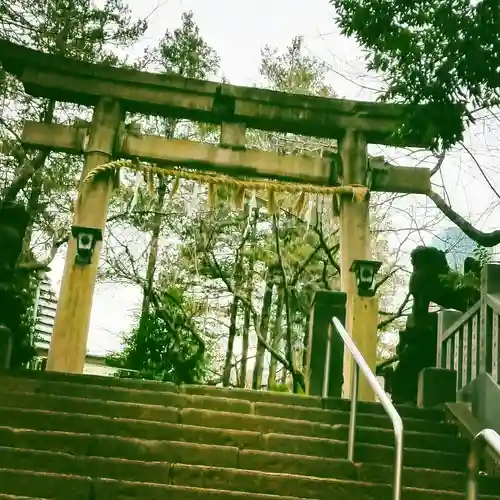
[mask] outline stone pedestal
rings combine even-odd
[[[326,356],[329,331],[332,335],[330,346],[330,367],[328,387],[328,397],[342,397],[344,346],[343,342],[333,329],[331,321],[333,317],[337,317],[345,325],[346,303],[346,294],[342,292],[319,290],[315,290],[309,323],[309,336],[306,372],[306,393],[315,396],[321,396],[323,391]]]
[[[418,378],[418,388],[417,405],[421,408],[432,408],[439,405],[450,402],[456,402],[457,392],[457,371],[431,367],[427,367],[420,371]]]

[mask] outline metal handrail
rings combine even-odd
[[[351,404],[349,424],[348,445],[348,460],[353,461],[354,455],[356,432],[357,411],[359,380],[359,369],[363,373],[371,388],[373,390],[393,424],[395,443],[393,486],[392,500],[400,500],[402,492],[402,476],[403,454],[403,423],[401,417],[384,390],[346,330],[340,321],[334,317],[332,323],[347,348],[350,352],[355,362],[355,368],[352,372],[351,395]],[[326,354],[324,378],[323,383],[323,397],[328,397],[328,385],[330,370],[330,354],[332,334],[330,326],[328,334],[328,342]]]
[[[478,479],[480,463],[480,458],[483,454],[486,447],[489,446],[496,454],[500,459],[500,435],[492,429],[483,429],[474,437],[469,455],[468,462],[467,493],[467,500],[478,500],[479,496]]]

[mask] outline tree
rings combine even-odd
[[[146,57],[159,64],[161,72],[173,73],[190,78],[205,78],[209,75],[217,72],[219,64],[219,59],[217,54],[204,40],[200,35],[198,26],[194,22],[192,12],[187,12],[182,15],[181,21],[182,25],[171,33],[167,31],[157,47],[152,51],[146,51]],[[156,212],[153,216],[151,231],[151,238],[143,297],[140,324],[147,321],[150,305],[150,301],[158,256],[159,244],[162,222],[161,212],[164,206],[167,186],[164,177],[158,176],[157,198],[155,208]],[[179,124],[178,120],[163,120],[164,135],[169,138],[174,138]]]
[[[246,360],[252,357],[248,340],[251,334],[257,340],[252,385],[257,390],[264,385],[275,386],[279,364],[282,374],[291,373],[294,379],[295,391],[304,382],[297,353],[303,350],[305,325],[310,305],[309,287],[313,285],[334,290],[338,284],[339,266],[337,261],[338,243],[338,228],[332,213],[331,197],[291,195],[277,192],[271,196],[265,190],[249,193],[222,185],[217,188],[216,204],[210,203],[211,190],[200,192],[196,216],[187,220],[180,235],[186,275],[192,275],[190,285],[192,289],[204,288],[209,291],[210,310],[215,311],[215,297],[222,297],[223,306],[218,317],[225,316],[228,320],[225,342],[226,348],[220,381],[227,386],[235,382],[241,386],[246,378]],[[261,69],[267,86],[277,90],[306,92],[309,84],[311,93],[332,94],[332,90],[323,84],[326,67],[316,59],[305,56],[301,39],[297,37],[283,54],[267,47],[264,51]],[[336,141],[326,141],[289,134],[270,133],[251,130],[247,135],[247,146],[277,151],[283,154],[321,154],[322,150],[336,148]],[[269,362],[269,378],[263,380],[263,371]],[[386,286],[393,280],[390,272],[383,280]],[[386,248],[379,245],[377,252],[382,254]],[[241,337],[241,352],[237,349]]]
[[[33,302],[33,288],[37,283],[36,271],[46,269],[62,244],[66,243],[76,191],[76,180],[81,170],[81,159],[62,154],[31,150],[23,148],[20,140],[23,120],[30,119],[47,123],[73,121],[80,110],[77,106],[46,99],[38,99],[25,95],[18,81],[3,72],[0,67],[0,94],[3,98],[0,113],[0,205],[16,201],[23,203],[26,207],[30,218],[25,234],[22,256],[18,264],[18,276],[15,287],[26,296],[26,308]],[[95,7],[90,0],[82,0],[55,2],[28,2],[23,0],[0,4],[0,37],[54,54],[92,62],[119,65],[125,62],[116,55],[116,49],[128,47],[142,35],[148,25],[143,20],[133,21],[126,3],[121,0],[107,0],[103,7]],[[16,334],[21,338],[15,345],[25,345],[23,338],[32,338],[27,314],[22,326]],[[29,360],[14,349],[12,360],[21,364]]]
[[[133,44],[147,29],[147,20],[133,20],[127,2],[120,0],[106,0],[100,8],[91,0],[59,0],[55,2],[32,2],[25,0],[15,0],[7,5],[0,4],[0,37],[50,53],[62,55],[80,60],[115,65],[125,62],[117,54],[117,49],[124,49]]]
[[[179,282],[175,279],[171,280],[159,279],[161,269],[166,267],[168,247],[163,240],[182,231],[182,223],[176,224],[174,218],[185,223],[186,216],[183,205],[179,201],[185,194],[185,186],[173,185],[173,179],[165,176],[147,176],[147,190],[141,189],[142,180],[140,175],[135,181],[127,176],[124,186],[110,208],[113,221],[107,241],[107,270],[103,270],[101,276],[110,279],[118,278],[139,286],[142,292],[141,310],[137,327],[132,333],[124,338],[126,346],[131,345],[135,337],[150,337],[152,327],[157,337],[164,329],[158,326],[158,318],[165,313],[163,303],[154,299],[170,287],[178,288]],[[143,59],[136,64],[142,68],[163,73],[175,73],[188,78],[205,78],[216,73],[218,69],[219,59],[215,51],[204,41],[194,20],[192,11],[182,14],[180,27],[166,33],[156,46],[146,50]],[[141,131],[162,135],[168,138],[187,138],[198,135],[197,125],[187,121],[137,116],[132,116],[131,121],[141,125]],[[118,240],[122,251],[116,252]],[[185,335],[197,336],[194,330]],[[140,246],[140,250],[132,250],[133,246]],[[123,261],[131,264],[124,266]],[[182,193],[179,197],[178,187]],[[145,355],[146,351],[138,351]]]
[[[142,320],[132,331],[123,336],[123,350],[107,357],[107,365],[119,368],[117,373],[119,377],[133,377],[173,382],[178,384],[183,383],[194,383],[202,381],[207,365],[206,348],[205,343],[201,338],[194,317],[202,311],[197,304],[188,298],[183,290],[172,287],[164,290],[162,297],[156,297],[154,313],[148,315],[146,320]]]
[[[355,37],[361,46],[369,50],[369,67],[388,74],[388,87],[383,99],[398,99],[411,104],[432,104],[426,112],[432,111],[425,120],[434,123],[437,134],[446,148],[462,139],[464,124],[473,119],[474,110],[488,108],[499,103],[500,76],[497,69],[500,65],[500,42],[497,37],[500,26],[500,8],[496,0],[481,0],[475,3],[468,0],[439,0],[431,2],[420,1],[409,3],[403,0],[332,0],[339,15],[338,22],[344,34]],[[464,108],[454,108],[456,103],[462,104]]]
[[[500,77],[498,70],[500,63],[500,42],[498,36],[500,29],[500,6],[495,0],[482,0],[475,2],[468,0],[437,0],[433,2],[407,2],[403,0],[331,0],[338,13],[337,22],[343,34],[354,37],[367,53],[368,67],[386,75],[386,90],[381,98],[412,104],[426,104],[425,109],[414,116],[408,126],[419,127],[432,125],[431,133],[436,139],[433,144],[434,149],[442,149],[432,173],[437,173],[443,163],[446,151],[456,144],[460,144],[471,158],[498,199],[498,193],[487,176],[479,161],[462,142],[465,127],[484,117],[486,110],[496,120],[495,108],[500,104]],[[440,211],[480,246],[491,247],[500,243],[500,230],[489,232],[480,231],[450,207],[439,194],[432,192],[428,194]]]

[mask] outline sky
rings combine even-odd
[[[303,36],[307,52],[323,60],[331,71],[329,82],[340,97],[372,101],[382,81],[375,75],[366,76],[363,53],[354,41],[342,36],[334,22],[334,10],[327,0],[162,0],[130,0],[133,16],[149,18],[149,28],[142,42],[130,52],[131,58],[140,55],[146,46],[154,44],[168,29],[172,30],[179,26],[182,13],[191,10],[204,38],[219,54],[221,61],[221,72],[232,84],[252,85],[258,81],[261,50],[267,45],[283,50],[295,36]],[[95,294],[89,336],[88,351],[94,353],[103,353],[120,347],[120,333],[128,329],[140,302],[140,294],[136,289],[119,285],[97,285]],[[443,180],[449,191],[452,205],[465,216],[469,216],[486,228],[492,227],[498,214],[491,209],[494,198],[476,165],[467,153],[462,152],[447,159],[442,170]],[[495,132],[480,124],[467,133],[466,142],[480,160],[485,172],[495,178],[498,171],[496,164],[500,148]],[[410,217],[412,224],[425,224],[428,215],[427,206],[433,206],[432,202],[420,197],[407,201],[406,207],[393,215],[396,224],[406,228]],[[416,164],[415,158],[408,157],[406,151],[382,149],[375,145],[370,147],[371,154],[383,155],[393,163],[410,166]],[[50,275],[55,291],[58,292],[64,261],[64,248],[53,263]],[[405,236],[401,233],[393,236],[395,245]],[[412,207],[417,201],[426,205],[415,211]],[[422,235],[422,242],[426,243],[430,235]]]

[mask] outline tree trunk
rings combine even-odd
[[[251,318],[250,310],[247,306],[244,311],[244,319],[242,335],[242,349],[240,371],[240,381],[239,388],[246,388],[247,373],[248,365],[249,339],[250,322]],[[251,290],[249,294],[251,299]]]
[[[25,237],[23,241],[23,251],[22,255],[26,258],[30,260],[32,259],[31,250],[31,242],[34,222],[33,213],[37,210],[42,192],[43,184],[43,167],[45,162],[45,158],[40,157],[41,164],[33,166],[33,172],[31,178],[31,188],[29,198],[28,197],[27,209],[31,216],[29,223],[26,230]],[[43,118],[43,123],[48,124],[52,123],[53,119],[56,101],[50,100],[47,104],[47,108]]]
[[[269,267],[266,274],[266,282],[261,314],[260,328],[260,332],[263,338],[267,340],[268,338],[268,329],[270,313],[272,302],[274,279],[274,268]],[[252,387],[255,391],[261,389],[262,383],[262,377],[264,364],[265,346],[260,342],[258,342],[253,375]]]
[[[308,346],[309,342],[309,337],[310,331],[309,333],[310,323],[310,314],[307,314],[306,317],[305,325],[305,329],[303,341],[303,346],[302,365],[304,370],[304,372],[307,365]]]
[[[237,334],[237,323],[239,300],[237,296],[242,284],[243,278],[243,267],[242,262],[243,258],[241,254],[240,254],[236,263],[234,276],[235,282],[235,292],[231,306],[230,315],[230,320],[228,342],[224,366],[223,377],[223,386],[226,387],[230,385],[235,338]]]
[[[237,321],[240,302],[237,296],[240,292],[244,280],[243,249],[246,239],[246,227],[244,227],[241,235],[241,239],[237,254],[234,270],[234,294],[230,312],[230,320],[228,342],[224,366],[222,385],[225,387],[230,386],[232,366],[233,365],[232,360],[233,356],[235,339],[237,334]],[[245,204],[244,216],[247,216],[248,212],[248,204]]]
[[[249,341],[249,337],[251,317],[251,311],[247,306],[244,311],[244,319],[242,335],[242,353],[240,371],[240,382],[239,387],[244,388],[246,387],[248,361]],[[254,281],[253,277],[254,273],[255,257],[254,253],[256,242],[256,230],[259,214],[258,207],[253,208],[253,214],[251,232],[251,252],[248,264],[247,285],[247,299],[250,304],[252,302],[252,298]]]
[[[28,212],[32,215],[35,210],[37,209],[42,191],[43,183],[43,171],[41,170],[36,171],[31,180],[31,187],[27,205]],[[31,243],[34,221],[32,216],[26,230],[25,237],[23,243],[23,257],[27,260],[32,260],[33,256],[31,253]]]
[[[288,373],[287,369],[283,366],[282,366],[280,382],[281,385],[286,385],[287,381],[287,377]]]
[[[161,213],[164,203],[166,191],[166,185],[162,178],[159,179],[158,198],[156,208],[156,212],[153,217],[153,223],[151,240],[147,266],[145,284],[143,290],[143,296],[139,326],[139,331],[143,331],[146,326],[149,316],[151,300],[151,296],[153,289],[156,265],[158,257],[159,245],[159,239],[161,231],[162,221],[162,217]]]
[[[282,336],[282,317],[284,302],[284,293],[283,288],[279,287],[277,291],[277,295],[276,312],[275,321],[272,338],[271,345],[274,349],[278,350],[281,342]],[[273,357],[271,357],[269,369],[268,384],[268,388],[271,388],[276,385],[277,360]]]
[[[150,309],[154,280],[159,248],[159,240],[162,224],[162,212],[165,200],[167,186],[162,176],[158,176],[159,185],[158,190],[158,198],[155,213],[153,217],[152,234],[146,274],[146,282],[143,291],[143,299],[141,309],[141,314],[139,322],[139,331],[142,331],[146,325],[149,318]],[[174,137],[177,124],[177,120],[173,120],[167,118],[164,123],[165,128],[164,133],[165,137],[171,139]]]

